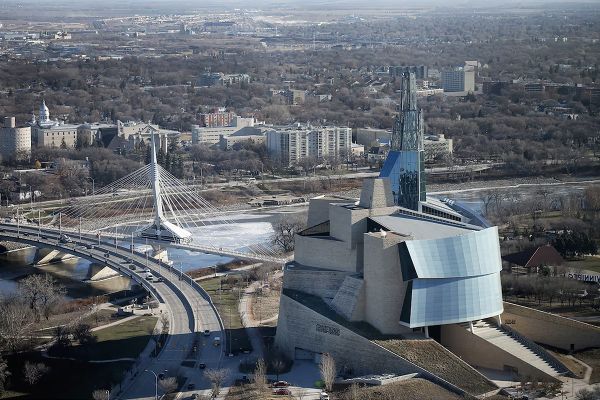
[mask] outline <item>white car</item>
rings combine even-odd
[[[325,392],[321,392],[320,395],[319,400],[328,400],[330,399],[329,395]]]

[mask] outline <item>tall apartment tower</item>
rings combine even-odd
[[[424,131],[423,112],[417,107],[415,74],[407,72],[402,75],[401,90],[401,99],[393,128],[390,151],[379,176],[390,179],[391,186],[395,204],[401,207],[419,211],[419,202],[426,202],[426,190],[424,168],[424,147],[423,143]]]
[[[10,159],[21,160],[29,158],[31,153],[31,127],[16,127],[15,117],[5,117],[3,126],[0,129],[0,155],[5,162]]]

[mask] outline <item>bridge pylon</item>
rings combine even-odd
[[[154,135],[151,135],[151,167],[149,170],[149,178],[152,183],[152,192],[154,204],[154,219],[150,224],[137,231],[138,236],[154,240],[178,243],[189,243],[192,239],[192,234],[188,231],[168,221],[164,215],[163,207],[163,203],[161,195],[160,174],[159,165],[157,161],[156,150]]]

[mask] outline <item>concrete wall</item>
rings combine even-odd
[[[359,256],[357,248],[349,249],[346,244],[347,243],[330,238],[316,237],[311,237],[295,235],[295,261],[300,264],[310,266],[346,272],[352,274],[356,273]]]
[[[329,216],[329,204],[344,204],[353,203],[353,200],[349,199],[338,198],[330,197],[318,197],[310,199],[308,215],[308,219],[307,226],[310,227],[317,225],[330,219]]]
[[[331,305],[332,308],[346,319],[352,321],[363,321],[365,317],[365,287],[364,280],[356,276],[346,276],[340,288],[335,295]]]
[[[285,268],[283,283],[283,288],[296,290],[317,296],[326,299],[333,299],[341,286],[348,273],[337,271],[324,270],[322,271],[310,268],[305,270],[300,267],[289,266]]]
[[[333,355],[338,368],[345,366],[353,369],[354,373],[363,375],[370,374],[388,373],[403,374],[422,372],[422,370],[396,355],[384,349],[361,336],[332,321],[286,296],[282,294],[275,345],[290,357],[294,359],[295,347],[318,353],[329,353]]]
[[[516,369],[519,376],[531,376],[546,381],[555,381],[555,378],[523,361],[516,356],[498,347],[458,325],[441,325],[441,344],[447,348],[466,362],[475,367],[479,367],[502,371],[506,365]]]
[[[536,342],[544,344],[568,351],[571,351],[571,345],[573,345],[573,350],[580,350],[592,347],[600,347],[600,328],[581,322],[571,319],[521,306],[506,302],[504,302],[504,312],[501,316],[502,322],[532,340]]]
[[[402,280],[398,248],[397,244],[402,240],[400,236],[389,233],[383,238],[377,233],[364,235],[364,242],[365,254],[369,254],[364,261],[365,296],[366,300],[365,313],[366,321],[385,334],[395,334],[411,331],[411,329],[401,326],[399,322],[407,284]]]

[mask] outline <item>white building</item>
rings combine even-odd
[[[253,117],[245,118],[238,116],[234,116],[231,126],[202,127],[197,125],[192,125],[192,144],[201,144],[212,145],[219,144],[221,136],[226,137],[231,135],[246,127],[254,127],[256,123],[255,119]]]
[[[37,122],[34,114],[30,124],[31,128],[31,139],[32,145],[39,147],[58,147],[65,146],[69,148],[75,147],[77,139],[79,125],[71,124],[66,124],[58,119],[54,120],[50,119],[50,111],[43,100],[40,106]]]
[[[6,117],[4,121],[4,126],[0,130],[0,154],[3,162],[12,158],[19,159],[27,159],[31,153],[31,127],[16,127],[15,117]]]
[[[351,129],[347,127],[314,127],[297,125],[295,126],[276,129],[268,131],[266,135],[267,148],[270,153],[278,158],[286,165],[294,165],[306,158],[313,158],[319,160],[328,157],[348,157],[351,152],[352,140],[352,136]]]

